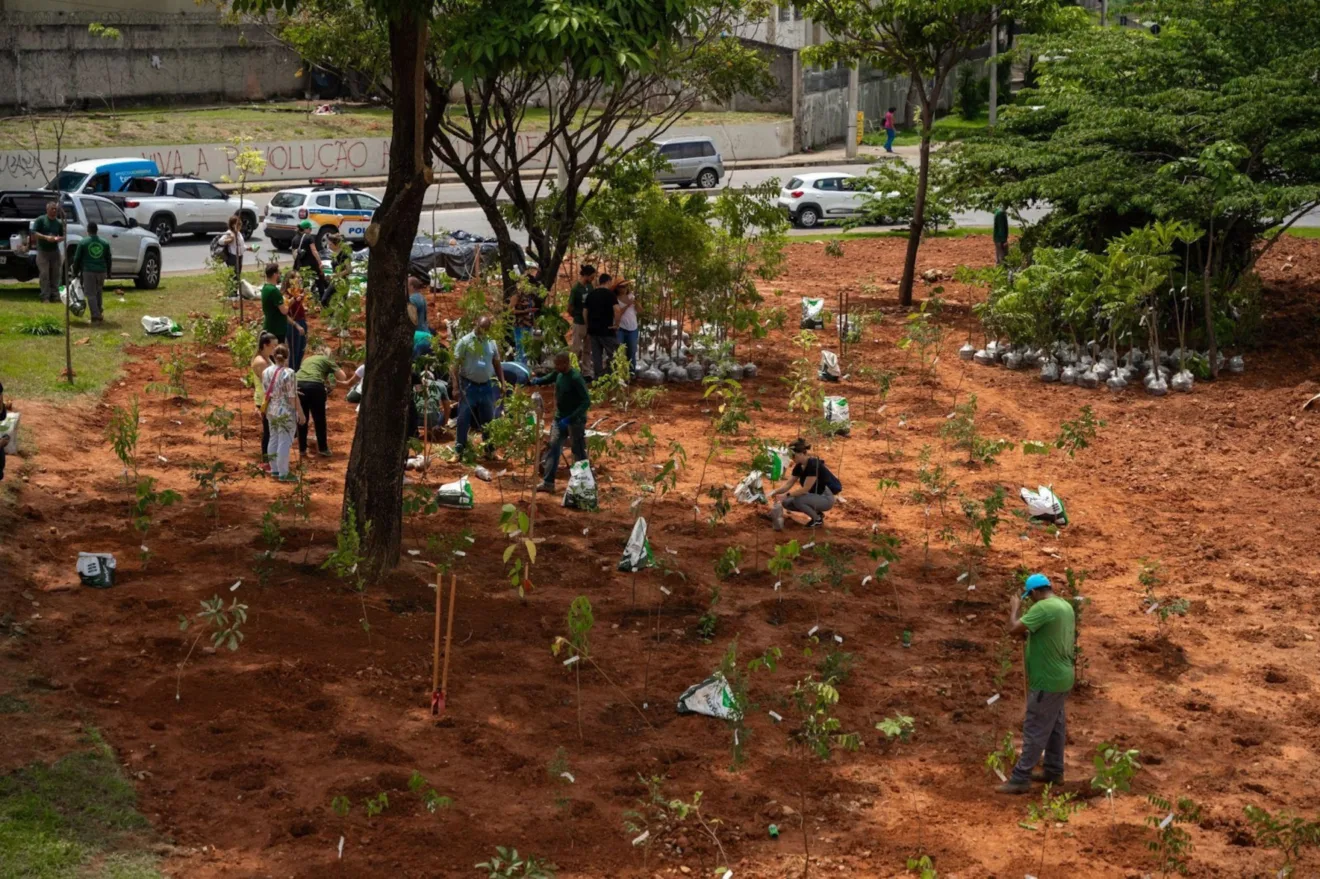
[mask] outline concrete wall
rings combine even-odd
[[[301,93],[305,81],[297,77],[300,60],[257,27],[224,27],[217,13],[165,13],[104,11],[89,12],[0,12],[0,108],[48,108],[70,103],[101,106],[110,98],[117,102],[169,102],[218,99],[255,100]],[[94,22],[117,28],[123,36],[113,41],[90,35],[88,25]]]
[[[267,158],[267,169],[257,180],[304,182],[313,177],[345,178],[383,176],[388,172],[389,138],[297,141],[253,144]],[[216,182],[235,172],[222,144],[211,144],[70,150],[63,164],[91,158],[139,157],[153,159],[166,174],[193,174]],[[671,129],[664,137],[709,136],[714,139],[726,161],[772,158],[792,153],[793,125],[788,121],[756,124]],[[33,188],[43,186],[56,170],[52,153],[43,152],[40,158],[28,151],[0,152],[0,189]],[[539,140],[537,135],[526,135],[527,140]]]
[[[797,134],[800,149],[816,149],[844,141],[848,128],[848,104],[847,97],[848,71],[842,67],[824,71],[803,70],[798,112],[796,116]],[[879,130],[885,112],[890,106],[897,107],[896,117],[900,125],[912,122],[905,106],[910,85],[907,77],[887,77],[875,70],[863,68],[860,74],[858,109],[864,113],[866,131]],[[938,103],[945,110],[952,104],[953,86],[951,81],[947,85]]]

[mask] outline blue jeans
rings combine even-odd
[[[896,129],[889,127],[885,129],[886,133],[886,141],[883,148],[887,151],[892,152],[893,143],[896,136]]]
[[[466,446],[469,431],[474,421],[485,437],[484,426],[495,418],[495,409],[498,390],[495,381],[479,384],[460,379],[463,397],[459,407],[456,431],[456,454],[461,456]]]
[[[639,330],[626,330],[621,328],[617,330],[617,336],[618,344],[625,345],[632,372],[635,376],[637,369],[637,361],[639,334]]]
[[[300,332],[291,326],[286,336],[289,350],[289,367],[296,372],[301,366],[305,354],[307,335],[306,337],[307,326],[306,319],[291,321],[304,331]]]
[[[534,329],[514,326],[513,331],[517,362],[526,367],[527,361],[524,346],[524,338],[530,338]]]
[[[544,477],[544,484],[553,486],[556,478],[566,434],[567,433],[575,463],[587,459],[585,431],[585,422],[571,422],[566,432],[556,425],[552,428],[547,453],[547,460]]]

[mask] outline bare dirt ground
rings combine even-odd
[[[976,290],[945,282],[947,336],[934,385],[923,384],[898,341],[905,317],[893,307],[903,241],[849,241],[843,260],[826,257],[821,243],[792,244],[780,305],[850,287],[854,303],[886,314],[848,357],[853,434],[818,446],[847,489],[824,529],[775,535],[751,507],[737,507],[713,527],[709,497],[692,504],[713,431],[699,387],[672,388],[640,417],[655,430],[656,457],[619,456],[600,465],[603,511],[583,514],[540,500],[535,589],[522,601],[505,578],[499,502],[527,495],[522,480],[479,483],[474,511],[445,510],[407,525],[408,547],[422,552],[367,592],[371,639],[359,629],[359,599],[318,567],[333,547],[346,457],[309,461],[311,520],[283,515],[284,546],[266,586],[254,574],[262,513],[285,489],[242,472],[257,457],[251,432],[210,452],[199,418],[215,403],[251,410],[222,350],[192,375],[190,401],[147,399],[142,385],[160,379],[153,359],[137,360],[104,400],[87,406],[18,403],[38,450],[0,543],[1,680],[39,710],[0,723],[0,769],[60,755],[79,722],[98,725],[139,787],[141,810],[176,847],[164,870],[186,877],[462,876],[504,844],[554,860],[562,877],[709,875],[723,863],[738,877],[800,876],[804,823],[816,875],[899,876],[909,855],[930,852],[943,877],[1136,877],[1151,871],[1145,795],[1190,796],[1206,807],[1193,835],[1192,876],[1272,876],[1282,862],[1254,845],[1241,811],[1246,804],[1312,813],[1320,809],[1315,621],[1320,520],[1314,515],[1320,416],[1298,408],[1315,391],[1320,245],[1287,240],[1268,257],[1266,345],[1247,354],[1248,372],[1163,399],[1041,384],[1033,374],[964,364],[954,354],[974,324],[966,309]],[[1020,828],[1028,801],[997,796],[982,761],[997,741],[1021,724],[1021,658],[996,688],[1010,586],[1020,565],[1062,579],[1064,568],[1089,571],[1081,643],[1090,668],[1069,706],[1068,784],[1089,806],[1049,834],[1041,870],[1041,834]],[[958,578],[960,559],[936,538],[923,564],[923,507],[908,501],[923,443],[973,498],[1004,487],[1054,483],[1074,522],[1055,538],[1005,519],[972,592]],[[861,732],[864,748],[816,763],[788,750],[787,698],[794,682],[812,672],[836,634],[857,660],[837,707],[843,730]],[[674,713],[677,694],[710,674],[735,636],[744,661],[774,645],[785,651],[777,672],[755,675],[746,767],[730,772],[731,732],[717,720]],[[971,468],[938,437],[952,406],[976,394],[983,435],[1048,441],[1088,402],[1108,424],[1077,458],[1004,453],[997,467]],[[142,470],[186,497],[158,515],[144,571],[117,462],[101,436],[112,406],[143,395]],[[744,388],[764,407],[704,480],[732,486],[747,467],[746,434],[791,439],[798,430],[783,381],[796,329],[742,347],[762,369]],[[425,540],[467,529],[476,538],[456,565],[459,587],[448,715],[437,724],[428,714],[434,577]],[[646,472],[675,439],[689,457],[676,489],[647,510],[655,553],[684,577],[616,572],[636,492],[629,471]],[[703,791],[703,815],[717,818],[726,862],[694,826],[634,848],[622,817],[646,791],[638,776],[663,776],[669,797]],[[176,621],[239,580],[251,613],[240,651],[192,654],[176,701],[176,672],[192,640]],[[820,583],[774,593],[766,552],[789,538],[830,544],[848,557],[847,592]],[[595,605],[592,655],[618,689],[589,667],[581,672],[581,738],[573,672],[549,651],[577,594]],[[1140,749],[1145,768],[1111,810],[1089,788],[1093,748],[1104,740]],[[1166,593],[1192,602],[1159,639],[1136,580],[1142,557],[1163,563]],[[990,241],[976,237],[925,244],[920,267],[947,270],[989,259]],[[722,550],[744,546],[742,572],[724,583],[712,644],[695,636]],[[106,592],[78,587],[73,564],[78,549],[116,553],[121,582]],[[187,468],[218,457],[232,465],[214,525]],[[904,541],[889,579],[862,584],[874,525]],[[331,403],[331,447],[347,452],[355,413],[337,392]],[[888,747],[874,723],[898,711],[917,720],[912,742]],[[406,784],[415,769],[454,804],[433,816]],[[862,364],[898,372],[887,400],[856,374]],[[383,790],[390,808],[368,820],[363,803]],[[547,771],[562,747],[573,783]],[[431,485],[458,478],[457,464],[430,473]],[[347,819],[330,809],[337,794],[354,804]],[[934,530],[961,520],[954,504]],[[881,498],[879,478],[901,483]],[[1320,868],[1313,854],[1296,875]]]

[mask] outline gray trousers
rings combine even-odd
[[[1012,781],[1018,782],[1029,781],[1031,773],[1044,754],[1043,769],[1047,775],[1062,777],[1064,770],[1064,754],[1066,742],[1066,707],[1067,692],[1054,693],[1037,690],[1029,690],[1023,729],[1023,745],[1020,758],[1012,773]]]
[[[81,280],[84,294],[87,298],[92,319],[97,320],[102,319],[103,297],[103,287],[107,276],[107,272],[96,272],[84,270],[81,274]]]
[[[53,302],[58,301],[58,290],[60,282],[61,268],[61,255],[58,250],[50,251],[38,249],[36,253],[36,259],[40,282],[40,294],[42,302]]]
[[[782,503],[784,510],[805,513],[816,519],[821,518],[823,513],[831,509],[835,503],[834,496],[827,487],[822,495],[811,492],[795,496],[785,497]]]

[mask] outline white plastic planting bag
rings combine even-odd
[[[116,566],[116,561],[114,555],[107,553],[95,553],[79,552],[76,566],[80,580],[83,585],[95,588],[108,588],[114,585]]]
[[[1020,490],[1020,496],[1027,505],[1028,513],[1031,518],[1059,525],[1068,525],[1066,510],[1062,501],[1046,486],[1039,486],[1038,490],[1034,492],[1024,487]]]
[[[822,315],[825,304],[824,298],[816,299],[803,297],[801,301],[802,315],[800,329],[823,329]]]
[[[61,302],[67,305],[71,313],[76,316],[81,316],[86,310],[87,302],[80,279],[75,277],[70,280],[67,286],[60,287],[59,291]]]
[[[624,572],[634,572],[653,565],[653,555],[647,536],[647,523],[643,517],[638,517],[619,563],[618,570]]]
[[[771,456],[769,468],[763,475],[773,482],[779,482],[791,468],[793,458],[786,447],[770,447],[766,450]]]
[[[588,461],[584,460],[573,463],[570,469],[568,484],[562,500],[562,506],[567,508],[591,511],[596,510],[598,499],[596,482]]]
[[[819,372],[820,380],[835,382],[839,381],[842,375],[838,357],[835,353],[827,350],[822,350]]]
[[[169,317],[144,315],[141,319],[141,324],[145,333],[149,335],[166,335],[177,337],[184,335],[181,328],[173,321]]]
[[[846,398],[839,396],[825,396],[823,404],[823,414],[827,423],[844,425],[845,429],[850,427],[850,419],[849,406]]]
[[[20,413],[11,411],[4,419],[0,419],[0,440],[7,438],[1,445],[8,454],[16,454],[18,450],[18,433],[20,418]]]
[[[462,476],[458,481],[442,485],[436,490],[436,501],[439,506],[447,506],[468,509],[474,507],[474,495],[467,476]]]
[[[763,486],[761,470],[753,470],[735,487],[735,497],[738,502],[747,504],[758,503],[763,504],[767,502]]]
[[[681,715],[699,714],[726,720],[739,720],[742,714],[737,709],[730,687],[724,677],[717,673],[702,682],[687,689],[680,696],[677,703],[677,713]]]

